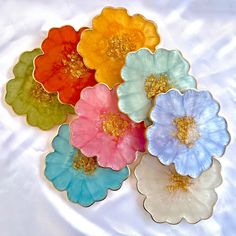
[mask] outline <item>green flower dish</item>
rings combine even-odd
[[[28,51],[23,53],[20,57],[18,62],[14,67],[13,71],[15,78],[9,81],[6,86],[6,94],[5,99],[6,103],[10,105],[16,114],[21,115],[26,115],[28,124],[38,127],[43,130],[48,130],[52,128],[65,122],[68,114],[73,114],[74,110],[72,106],[61,104],[59,100],[56,93],[47,93],[44,89],[42,85],[34,80],[32,75],[34,67],[33,64],[35,57],[41,54],[41,49],[35,49],[32,51]]]

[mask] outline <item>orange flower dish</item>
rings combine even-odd
[[[41,83],[48,92],[58,92],[60,100],[64,103],[74,105],[79,99],[81,90],[86,87],[95,85],[96,83],[94,76],[94,70],[89,69],[85,66],[83,62],[83,58],[79,55],[76,49],[78,44],[80,40],[81,32],[87,28],[82,28],[77,32],[73,27],[69,26],[64,26],[60,28],[52,28],[49,32],[48,37],[43,41],[42,46],[43,55],[38,56],[35,60],[35,64],[34,77],[37,81]]]

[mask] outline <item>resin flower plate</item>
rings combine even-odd
[[[25,52],[20,57],[13,70],[14,78],[7,83],[5,101],[19,115],[26,115],[27,123],[46,131],[58,125],[58,133],[52,142],[53,151],[46,156],[44,174],[57,190],[66,192],[69,200],[86,208],[106,198],[109,190],[118,190],[129,176],[129,165],[135,162],[138,153],[139,163],[135,171],[138,191],[145,196],[144,207],[156,222],[178,223],[183,219],[192,224],[210,217],[217,200],[215,189],[222,183],[220,162],[215,159],[222,156],[230,140],[226,120],[219,115],[220,107],[210,92],[197,90],[197,81],[190,73],[190,64],[178,50],[169,50],[157,47],[160,39],[156,24],[140,15],[129,15],[126,9],[107,7],[102,10],[101,14],[93,18],[91,28],[83,27],[77,31],[70,25],[50,29],[40,48]]]

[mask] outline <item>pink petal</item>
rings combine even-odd
[[[99,119],[100,111],[99,109],[93,108],[95,107],[89,104],[84,100],[80,99],[76,104],[75,108],[77,113],[80,117],[85,117],[91,120],[96,119],[98,120]]]
[[[90,157],[94,156],[98,156],[100,152],[100,150],[106,147],[107,145],[108,144],[104,143],[104,134],[100,132],[97,132],[95,136],[88,141],[82,148],[81,146],[81,152],[85,155]]]
[[[137,126],[137,123],[136,126],[131,128],[130,129],[126,134],[121,141],[121,142],[126,144],[128,146],[132,147],[134,150],[143,152],[144,151],[145,151],[146,140],[145,137],[145,130],[144,126],[140,125]]]
[[[91,121],[86,118],[81,117],[72,121],[70,125],[71,135],[71,141],[72,145],[73,145],[79,149],[81,148],[88,142],[95,137],[98,131],[96,128],[96,123]]]
[[[111,166],[108,166],[114,170],[120,170],[126,166],[127,164],[126,160],[124,158],[118,150],[115,150],[117,151],[113,154],[115,155],[112,155],[112,162],[111,160],[110,165]]]
[[[104,111],[105,109],[111,106],[111,92],[109,88],[106,85],[102,84],[98,84],[93,87],[88,87],[84,89],[81,93],[81,97],[80,99],[91,105],[94,109],[99,110],[103,109]],[[79,114],[81,113],[78,113],[82,110],[80,107],[80,103],[77,103],[75,107],[76,112]]]
[[[129,145],[128,146],[126,142],[120,142],[117,147],[118,150],[121,156],[122,156],[126,163],[127,164],[125,165],[130,164],[135,160],[136,156],[136,151],[138,150],[133,149],[133,147]]]
[[[127,164],[127,163],[124,159],[124,158],[117,149],[117,148],[114,141],[113,145],[108,148],[103,148],[100,152],[99,156],[98,156],[97,160],[100,166],[105,167],[111,168],[114,170],[119,170],[126,166]]]

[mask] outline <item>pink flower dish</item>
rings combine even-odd
[[[135,159],[137,151],[144,151],[146,142],[144,133],[145,129],[144,122],[136,123],[130,120],[128,116],[120,112],[118,108],[117,89],[115,88],[111,90],[104,84],[98,84],[93,87],[87,87],[82,91],[80,100],[75,104],[75,110],[78,115],[78,118],[74,119],[70,125],[71,133],[71,142],[75,147],[80,149],[83,154],[90,157],[96,156],[98,164],[103,167],[108,167],[116,170],[120,170],[128,164],[131,164]]]

